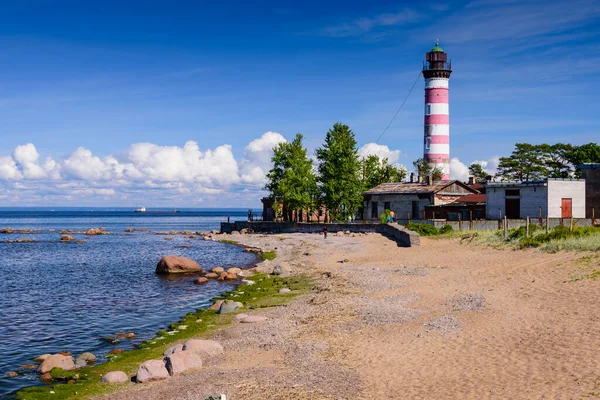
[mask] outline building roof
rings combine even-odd
[[[460,198],[449,204],[449,205],[466,204],[485,204],[486,202],[486,194],[476,193],[478,194],[469,194]]]
[[[441,180],[439,181],[435,181],[428,185],[428,184],[422,182],[418,183],[401,182],[387,183],[383,183],[369,190],[364,194],[433,194],[439,192],[455,183],[474,192],[476,192],[463,183],[457,180]]]
[[[600,169],[600,163],[584,163],[576,167],[579,169]]]
[[[586,180],[582,179],[560,178],[548,178],[543,180],[521,181],[512,181],[490,182],[486,182],[486,188],[505,187],[531,187],[535,186],[538,187],[543,186],[547,186],[548,181],[579,181],[583,182]]]

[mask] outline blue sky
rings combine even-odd
[[[301,131],[311,152],[321,144],[325,133],[337,120],[351,125],[360,146],[407,165],[422,154],[423,82],[421,77],[406,104],[379,144],[386,148],[367,144],[375,142],[419,75],[424,56],[438,38],[452,60],[450,111],[452,172],[463,179],[466,165],[481,160],[492,171],[498,156],[509,155],[516,141],[582,144],[600,139],[598,105],[600,50],[600,6],[597,1],[576,0],[567,2],[538,1],[406,2],[280,2],[106,1],[25,1],[0,3],[0,206],[21,205],[224,206],[257,206],[270,146]]]

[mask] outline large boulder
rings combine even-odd
[[[215,356],[224,354],[224,350],[222,346],[219,342],[212,340],[190,339],[184,343],[183,348],[183,352],[192,352],[200,354],[202,356]]]
[[[183,350],[183,345],[181,344],[177,344],[166,349],[163,354],[165,357],[181,351]]]
[[[181,351],[170,355],[165,358],[166,363],[166,367],[170,375],[174,375],[182,373],[188,370],[202,367],[202,361],[200,353],[192,350],[186,351]]]
[[[101,381],[101,382],[106,383],[120,383],[127,382],[129,379],[126,373],[122,371],[111,371],[102,376]]]
[[[221,314],[223,314],[235,312],[239,307],[234,301],[230,300],[225,300],[220,306],[218,312],[216,313]]]
[[[55,354],[46,358],[42,363],[39,368],[39,372],[42,374],[49,372],[54,368],[60,368],[66,371],[73,370],[76,368],[75,361],[72,356],[67,356],[59,354]]]
[[[231,267],[227,269],[227,273],[232,274],[236,274],[236,275],[242,272],[243,271],[239,268],[235,267]]]
[[[95,363],[96,359],[96,357],[93,353],[89,352],[84,352],[77,357],[77,360],[81,360],[85,362],[86,364],[90,364]]]
[[[141,364],[137,372],[136,381],[139,383],[143,383],[166,379],[170,377],[168,370],[166,368],[164,360],[148,360]]]
[[[192,260],[185,257],[172,255],[162,256],[156,267],[156,273],[160,274],[181,273],[200,273],[202,269],[200,265],[196,262]]]

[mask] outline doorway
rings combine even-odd
[[[561,200],[562,218],[572,218],[572,198],[562,198]]]
[[[505,201],[505,208],[506,218],[511,219],[519,219],[520,217],[520,198],[506,198]]]

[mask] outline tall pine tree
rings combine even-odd
[[[357,151],[357,144],[354,134],[347,125],[336,123],[327,133],[323,146],[316,151],[316,155],[319,162],[319,179],[322,201],[327,208],[331,217],[336,218],[346,218],[351,215],[355,215],[362,202],[362,183],[360,177],[360,164]]]

